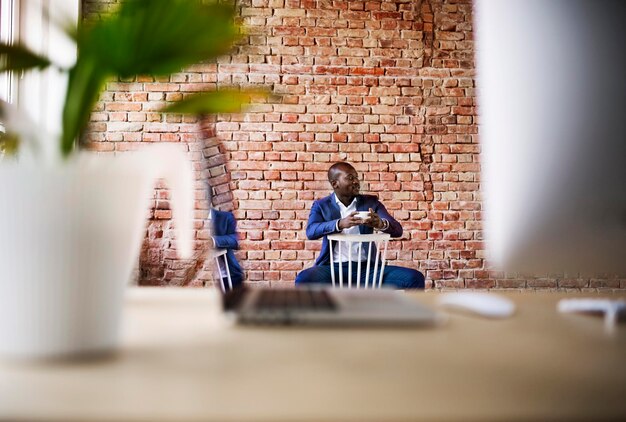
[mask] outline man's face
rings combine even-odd
[[[355,169],[351,167],[344,167],[339,169],[337,176],[332,182],[332,186],[335,192],[338,196],[349,197],[353,197],[359,194],[360,188],[360,184],[359,180],[358,175]]]

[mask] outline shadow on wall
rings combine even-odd
[[[177,259],[172,228],[169,192],[166,185],[161,182],[155,190],[146,233],[142,245],[137,276],[137,284],[145,286],[161,286],[165,285],[184,286],[201,286],[213,284],[211,260],[207,259],[211,247],[208,217],[209,208],[208,189],[211,189],[214,208],[231,211],[233,207],[233,198],[230,187],[231,178],[226,168],[227,160],[224,147],[215,131],[215,117],[201,118],[199,140],[187,143],[189,156],[194,167],[195,185],[194,228],[196,232],[194,254],[192,259],[186,260]]]

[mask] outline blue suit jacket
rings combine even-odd
[[[236,221],[232,213],[211,209],[213,230],[212,236],[218,249],[227,249],[226,255],[232,281],[238,284],[243,280],[244,273],[235,256],[233,251],[239,248],[236,229]]]
[[[339,207],[336,203],[334,197],[334,193],[328,196],[314,202],[312,207],[307,225],[306,232],[307,238],[311,240],[316,240],[323,236],[322,249],[314,265],[326,265],[330,263],[330,256],[328,244],[327,235],[335,233],[339,233],[336,229],[337,220],[341,220],[341,213]],[[393,218],[376,196],[368,195],[357,195],[356,211],[368,211],[370,207],[381,217],[389,221],[389,227],[384,231],[394,237],[401,237],[403,230],[400,223]],[[369,234],[373,233],[373,228],[361,224],[359,227],[361,234]]]

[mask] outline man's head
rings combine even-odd
[[[345,162],[338,162],[331,166],[328,171],[328,179],[336,195],[341,198],[352,198],[359,194],[360,188],[360,184],[357,172],[356,171],[353,166]]]

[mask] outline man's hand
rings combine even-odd
[[[351,213],[351,214],[344,218],[340,220],[338,226],[340,230],[346,229],[363,223],[363,220],[360,219],[356,217],[357,213],[356,211],[355,211]]]
[[[383,221],[379,216],[372,208],[369,208],[370,216],[371,217],[366,220],[365,220],[363,224],[364,224],[375,229],[380,230],[384,225]]]

